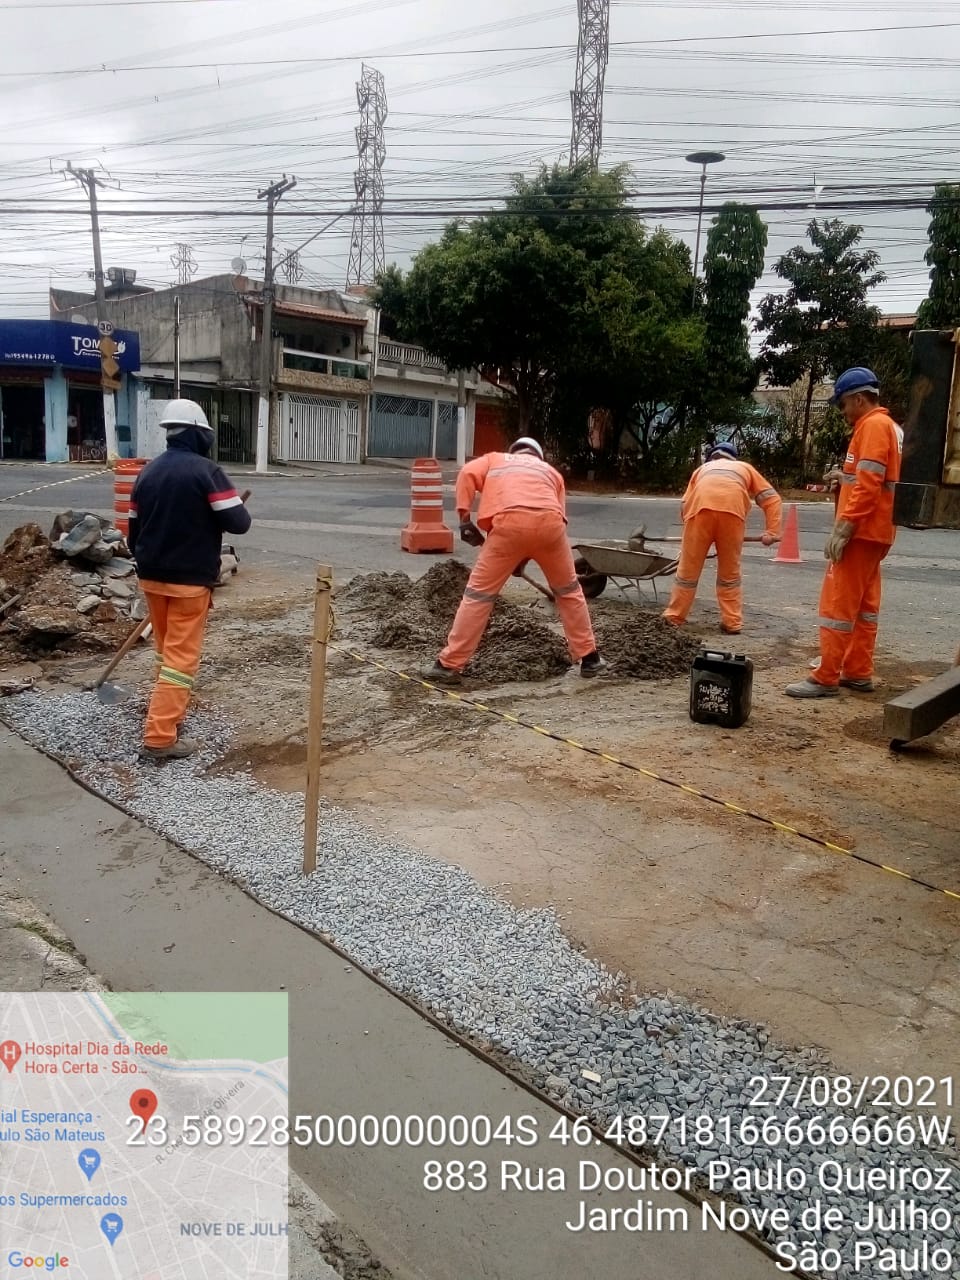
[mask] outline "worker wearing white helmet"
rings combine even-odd
[[[497,597],[510,575],[521,573],[528,559],[536,560],[551,587],[573,660],[579,663],[582,677],[597,676],[607,666],[598,653],[588,608],[576,572],[566,531],[565,488],[562,476],[544,460],[542,446],[532,437],[520,437],[506,453],[492,452],[470,462],[461,470],[455,490],[462,542],[482,548],[468,582],[449,636],[434,666],[424,673],[431,679],[450,684],[457,683],[480,643]],[[477,493],[481,496],[476,525],[471,518],[471,509]]]
[[[224,471],[210,459],[215,435],[200,404],[180,398],[168,403],[160,421],[167,434],[167,450],[147,465],[138,477],[131,494],[128,541],[149,610],[158,662],[158,674],[147,713],[142,756],[158,760],[183,758],[198,750],[198,742],[179,736],[201,657],[207,615],[220,570],[222,533],[244,534],[252,523],[243,501]]]

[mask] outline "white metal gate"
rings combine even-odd
[[[356,400],[325,398],[296,393],[286,393],[282,399],[281,459],[290,462],[302,461],[348,463],[360,463],[360,404]]]

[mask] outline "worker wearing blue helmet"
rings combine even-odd
[[[874,690],[873,663],[878,627],[881,596],[881,564],[895,540],[893,516],[894,494],[900,474],[903,433],[880,403],[879,379],[869,368],[857,367],[846,370],[836,381],[831,402],[837,406],[853,432],[839,479],[840,483],[835,522],[824,552],[829,562],[821,592],[819,609],[820,661],[806,679],[787,686],[786,694],[798,698],[837,697],[841,685],[862,693]]]

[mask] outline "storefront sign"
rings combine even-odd
[[[53,367],[58,364],[66,368],[86,369],[100,373],[100,335],[96,326],[44,320],[0,320],[0,365],[39,366]],[[139,334],[116,329],[112,336],[116,346],[115,356],[122,372],[134,372],[140,369]]]

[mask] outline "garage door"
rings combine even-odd
[[[371,457],[402,458],[414,458],[435,456],[439,459],[454,459],[456,455],[456,404],[442,401],[437,407],[436,444],[433,440],[433,422],[434,402],[430,399],[378,394],[374,397],[367,453]]]
[[[357,400],[337,399],[290,393],[282,397],[281,459],[290,462],[302,461],[313,462],[360,463],[360,406]]]

